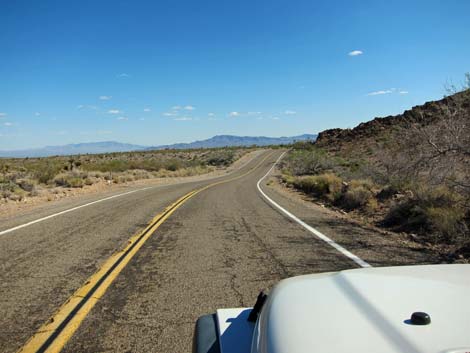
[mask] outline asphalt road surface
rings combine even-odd
[[[35,333],[88,278],[99,269],[112,254],[125,246],[130,238],[146,227],[153,217],[182,196],[215,182],[225,181],[195,194],[170,215],[147,240],[114,280],[64,346],[63,352],[190,352],[194,323],[197,317],[223,307],[252,306],[260,289],[269,289],[282,278],[301,274],[339,270],[358,267],[354,262],[278,210],[260,194],[256,184],[270,169],[283,151],[275,150],[261,153],[247,164],[230,175],[210,180],[150,188],[89,205],[4,234],[1,232],[34,220],[99,199],[99,196],[91,196],[76,203],[59,207],[55,206],[2,221],[0,227],[0,352],[14,352],[21,348]],[[373,266],[420,263],[429,262],[429,256],[397,245],[393,240],[380,240],[380,247],[373,241],[384,237],[311,208],[266,184],[268,177],[260,185],[266,194],[280,205]]]

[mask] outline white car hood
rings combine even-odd
[[[417,353],[470,352],[470,265],[429,265],[362,269],[315,275],[300,276],[282,281],[272,290],[260,316],[253,335],[252,353],[313,353],[340,352],[357,353],[361,352],[388,353],[408,352]],[[412,313],[418,311],[426,312],[431,318],[431,324],[423,326],[410,325],[409,320]]]

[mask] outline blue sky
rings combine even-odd
[[[460,82],[470,69],[470,0],[430,1],[241,1],[45,1],[0,0],[0,149],[17,149],[78,142],[112,140],[148,145],[185,142],[222,134],[282,136],[316,132],[335,127],[351,127],[375,117],[399,113],[415,105],[442,97],[446,81]]]

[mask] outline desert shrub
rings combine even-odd
[[[367,188],[362,185],[356,186],[350,186],[347,190],[341,197],[339,201],[340,205],[344,208],[348,210],[354,210],[352,209],[362,208],[367,205],[369,201],[373,196],[371,191]]]
[[[390,185],[386,185],[378,192],[377,197],[378,199],[382,201],[390,199],[395,195],[397,195],[401,190],[397,186],[393,184],[388,184]]]
[[[35,188],[35,183],[33,180],[29,179],[22,179],[17,181],[18,186],[25,191],[30,192],[32,192]]]
[[[431,241],[435,241],[442,240],[448,242],[452,242],[458,239],[465,230],[465,226],[463,222],[465,215],[464,209],[460,203],[460,197],[447,188],[441,187],[432,189],[428,187],[420,186],[413,195],[398,203],[391,208],[384,220],[384,225],[402,231],[415,232],[426,236],[426,240]]]
[[[75,187],[73,188],[83,187],[85,183],[83,178],[78,176],[74,176],[73,174],[61,173],[54,178],[54,182],[56,186],[69,187]]]
[[[446,239],[451,240],[455,240],[461,232],[465,226],[461,222],[464,216],[464,212],[460,209],[453,208],[433,207],[429,207],[427,210],[427,214],[433,227],[438,233],[443,235]]]
[[[122,159],[115,159],[111,160],[102,160],[94,162],[89,163],[82,165],[82,168],[87,171],[110,172],[122,172],[130,169],[129,161]]]
[[[312,176],[298,177],[294,179],[293,184],[294,187],[306,193],[311,194],[317,197],[324,198],[333,201],[337,199],[341,194],[342,184],[342,180],[337,176],[328,172],[327,174],[324,174]]]
[[[282,168],[287,171],[291,174],[296,176],[316,174],[323,170],[328,168],[328,161],[324,152],[318,149],[313,149],[309,150],[295,150],[289,153],[282,163]]]
[[[121,175],[114,175],[112,179],[113,183],[117,184],[121,183],[125,183],[126,181],[126,177]]]
[[[12,192],[14,193],[10,193],[8,199],[12,200],[13,201],[22,201],[24,198],[25,194],[20,192]]]
[[[104,180],[105,176],[105,173],[99,171],[95,171],[91,173],[89,173],[89,176],[91,176],[95,178],[103,178]]]
[[[315,145],[314,145],[313,141],[297,141],[292,144],[292,149],[295,150],[312,150],[316,149]]]
[[[84,186],[84,181],[82,178],[76,177],[71,177],[67,179],[67,186],[70,187],[76,188],[80,188]]]
[[[9,190],[1,190],[1,193],[0,194],[2,198],[8,199],[12,192]]]
[[[12,181],[7,178],[6,178],[0,181],[0,191],[4,192],[9,191],[9,192],[13,192],[16,187],[16,183]]]
[[[35,179],[41,184],[48,184],[52,182],[57,174],[59,174],[62,168],[62,163],[57,163],[51,160],[51,161],[42,162],[38,162],[30,165],[28,167],[30,171],[31,176]]]
[[[39,158],[9,159],[0,159],[0,198],[7,199],[11,197],[16,200],[28,195],[34,196],[37,185],[72,187],[80,187],[104,180],[119,183],[127,181],[159,177],[167,177],[190,176],[209,172],[218,166],[227,166],[250,150],[246,148],[225,148],[221,149],[177,150],[113,153],[89,155],[59,156]]]
[[[170,171],[175,171],[181,168],[181,162],[175,159],[173,159],[166,162],[164,168]]]
[[[365,211],[371,213],[372,213],[378,209],[379,208],[379,204],[376,198],[374,197],[370,197],[367,202],[364,206]]]
[[[61,174],[56,175],[53,180],[56,186],[68,186],[68,180],[69,176],[68,175],[64,173],[59,173]]]
[[[282,175],[281,179],[283,183],[290,187],[293,186],[295,179],[296,178],[291,175],[287,174],[282,174]]]
[[[206,163],[211,166],[228,166],[234,161],[235,155],[234,151],[230,150],[221,150],[219,151],[211,151],[207,157],[206,158]]]

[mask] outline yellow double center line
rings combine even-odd
[[[213,183],[199,189],[191,191],[166,208],[163,212],[154,217],[147,227],[142,231],[131,237],[125,247],[108,258],[102,267],[87,280],[59,309],[28,341],[23,347],[19,349],[18,353],[46,353],[60,352],[78,328],[86,316],[94,306],[103,296],[111,284],[139,250],[150,236],[182,205],[188,200],[197,194],[211,187],[241,178],[251,173],[255,170],[275,152],[272,152],[260,161],[254,168],[239,176]]]

